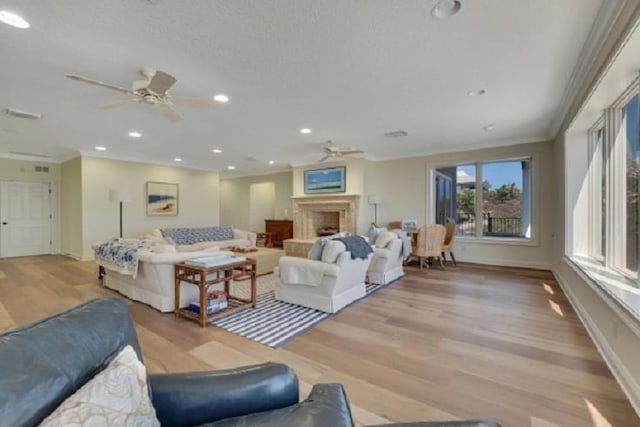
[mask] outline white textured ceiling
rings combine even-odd
[[[571,78],[592,28],[597,25],[602,0],[462,0],[462,12],[446,20],[435,20],[429,13],[436,0],[234,0],[220,1],[120,0],[116,1],[76,0],[52,1],[0,0],[0,8],[17,12],[30,22],[32,28],[22,31],[0,23],[0,108],[10,107],[44,114],[40,122],[0,115],[0,152],[28,152],[66,160],[80,152],[92,155],[170,164],[176,155],[185,159],[180,166],[219,170],[232,163],[239,168],[222,176],[257,174],[313,162],[322,157],[322,143],[331,138],[338,146],[362,149],[373,160],[542,140],[551,136],[554,121],[561,112]],[[176,124],[168,121],[147,104],[102,111],[95,107],[122,99],[127,95],[63,78],[65,73],[77,73],[129,88],[142,66],[163,70],[177,77],[172,94],[209,97],[225,92],[232,100],[214,111],[175,107],[185,118]],[[387,139],[384,132],[406,130],[408,137]],[[144,134],[142,139],[131,140],[126,133],[134,128]],[[484,96],[468,97],[467,91],[485,89]],[[309,136],[298,133],[306,125],[314,130]],[[96,144],[109,149],[101,154],[94,151]],[[492,132],[482,131],[487,124],[496,124]],[[210,153],[217,146],[224,151],[220,156]]]

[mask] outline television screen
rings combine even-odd
[[[333,193],[344,192],[346,191],[346,169],[344,166],[338,167],[316,170],[308,170],[304,172],[305,185],[304,190],[305,194]]]

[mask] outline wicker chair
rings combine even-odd
[[[439,259],[440,268],[444,271],[444,265],[442,259],[442,250],[445,234],[445,226],[438,224],[430,224],[419,229],[416,243],[412,249],[412,255],[419,259],[420,270],[423,269],[425,259],[432,257]]]
[[[445,262],[446,260],[445,252],[448,252],[453,263],[453,264],[457,266],[457,263],[453,251],[453,246],[456,234],[457,227],[457,223],[447,223],[445,226],[446,233],[445,231],[444,243],[441,250],[442,257]]]

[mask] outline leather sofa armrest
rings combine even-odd
[[[276,410],[227,419],[201,427],[237,427],[260,426],[297,427],[350,427],[354,426],[346,395],[341,384],[330,383],[314,385],[309,397],[298,404]]]
[[[299,390],[297,377],[291,368],[283,364],[269,362],[263,364],[218,371],[162,374],[149,375],[152,400],[158,418],[162,426],[194,426],[227,418],[276,409],[292,405],[298,402]]]
[[[466,420],[462,421],[440,421],[418,422],[398,423],[386,424],[371,426],[369,427],[499,427],[501,426],[497,423],[489,421],[475,420]]]

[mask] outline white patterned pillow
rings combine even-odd
[[[42,422],[41,427],[76,426],[106,427],[111,426],[153,427],[160,426],[148,394],[146,373],[144,365],[139,361],[135,352],[131,346],[126,346],[110,363],[107,367],[79,389]]]

